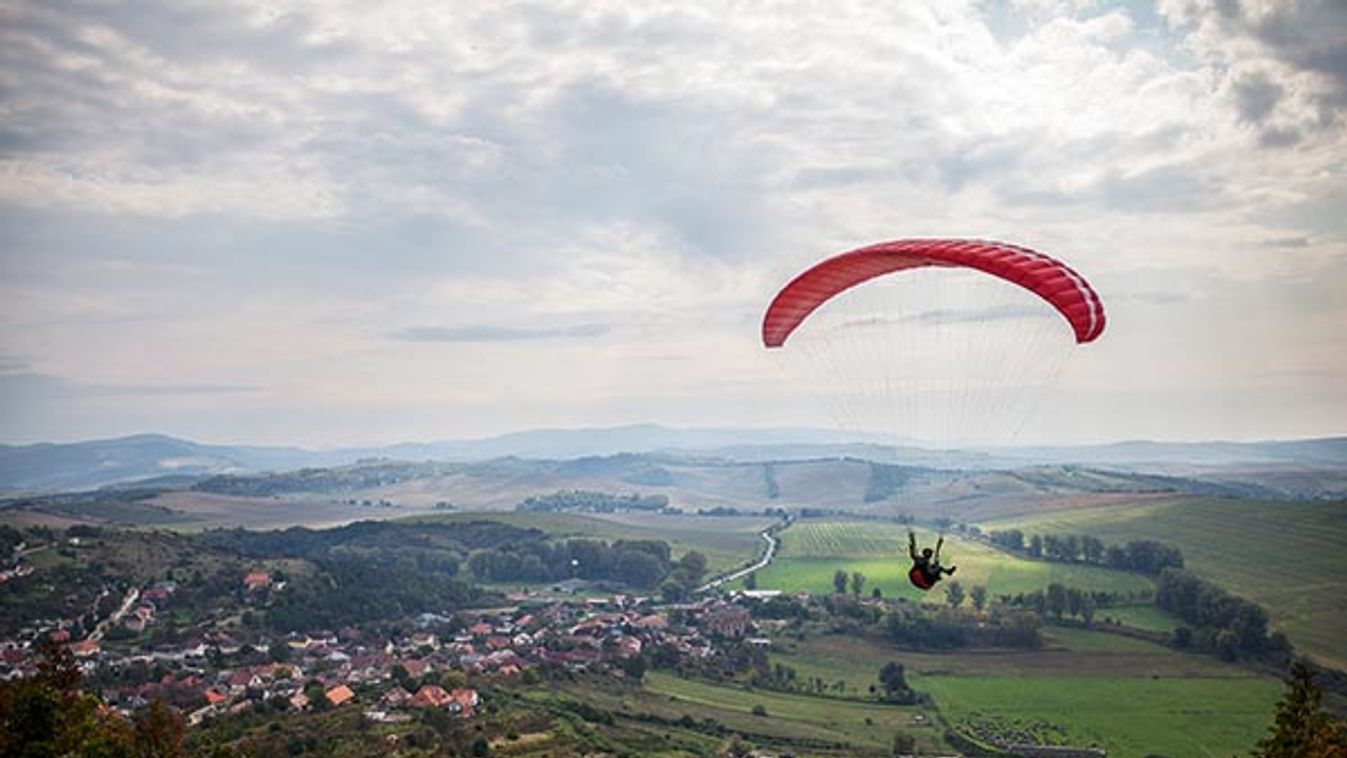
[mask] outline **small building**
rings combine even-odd
[[[246,590],[250,592],[263,590],[269,588],[271,584],[271,576],[267,573],[263,571],[254,571],[249,573],[244,577],[243,582]]]
[[[474,689],[456,688],[449,693],[449,698],[445,705],[449,712],[461,718],[472,718],[475,714],[475,709],[480,702],[478,694]]]
[[[748,631],[751,621],[750,616],[747,610],[738,606],[726,605],[712,610],[705,614],[702,624],[709,633],[726,638],[741,638]]]
[[[407,702],[408,707],[419,708],[437,708],[445,706],[449,700],[449,693],[438,685],[423,685]]]
[[[340,706],[356,697],[350,688],[343,684],[332,688],[325,692],[326,699],[334,706]]]
[[[101,650],[100,644],[96,641],[92,640],[83,640],[70,645],[70,652],[77,658],[88,658],[98,655]]]
[[[229,699],[228,696],[213,689],[207,689],[204,693],[204,697],[208,705],[213,706],[217,706],[225,702]]]

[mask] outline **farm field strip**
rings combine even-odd
[[[943,593],[925,594],[912,587],[906,576],[911,564],[907,554],[906,527],[894,523],[847,521],[804,522],[793,525],[784,532],[780,556],[756,576],[759,588],[824,593],[833,591],[833,575],[838,569],[866,576],[865,593],[878,586],[884,596],[943,601]],[[1128,592],[1152,588],[1152,581],[1142,576],[1095,566],[1051,563],[1012,557],[981,543],[947,534],[943,556],[959,569],[954,578],[964,586],[986,585],[989,595],[1014,594],[1041,589],[1054,582],[1083,589]],[[935,533],[918,529],[918,544],[929,545],[936,541]]]
[[[828,699],[758,690],[749,692],[740,688],[681,678],[661,672],[649,672],[646,676],[646,691],[669,698],[669,707],[676,709],[692,705],[713,709],[720,714],[719,719],[735,725],[746,724],[749,729],[766,734],[783,733],[782,726],[791,725],[803,736],[837,742],[849,742],[867,748],[889,748],[896,730],[913,727],[918,708]],[[766,716],[752,715],[752,708],[760,704],[766,711]],[[727,714],[738,714],[738,719],[728,719]],[[934,735],[928,735],[927,740],[934,741]]]
[[[965,728],[971,723],[987,721],[989,715],[1026,724],[1047,723],[1062,727],[1072,745],[1099,744],[1115,758],[1142,758],[1147,755],[1226,756],[1245,753],[1265,734],[1281,689],[1276,681],[1261,678],[1219,679],[1159,677],[1075,678],[1045,686],[1043,681],[1014,676],[966,677],[913,675],[913,685],[932,694],[945,717]]]
[[[1185,654],[1153,643],[1095,631],[1051,627],[1044,630],[1046,647],[1040,651],[977,650],[926,654],[894,648],[881,641],[841,635],[811,634],[802,641],[780,636],[770,655],[771,663],[793,667],[801,683],[819,676],[828,686],[840,680],[848,697],[866,697],[880,667],[891,660],[903,664],[912,687],[932,695],[942,714],[956,723],[1017,721],[1023,724],[1053,724],[1062,728],[1073,745],[1106,745],[1110,756],[1140,757],[1148,754],[1218,756],[1245,753],[1263,734],[1272,718],[1272,705],[1280,693],[1279,682],[1207,656]]]
[[[774,522],[774,518],[757,516],[738,517],[673,516],[657,514],[601,514],[506,512],[456,512],[416,517],[420,520],[454,522],[488,520],[525,528],[535,528],[548,533],[554,539],[577,538],[647,540],[663,540],[669,543],[676,557],[690,550],[701,551],[708,558],[708,571],[713,572],[735,567],[757,555],[762,541],[757,532]]]
[[[803,643],[780,637],[770,656],[771,662],[795,667],[798,678],[820,677],[829,683],[844,679],[848,695],[867,695],[869,686],[877,682],[878,668],[890,660],[906,665],[909,674],[939,676],[1016,676],[1042,679],[1107,677],[1191,677],[1229,679],[1250,678],[1249,671],[1208,656],[1185,654],[1154,643],[1101,632],[1052,627],[1044,630],[1045,648],[1041,650],[971,650],[952,652],[920,652],[896,648],[882,641],[839,635],[810,635]]]

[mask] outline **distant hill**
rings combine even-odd
[[[1229,442],[1217,441],[1184,443],[1144,441],[1128,441],[1102,445],[1066,447],[1030,447],[987,449],[980,451],[995,459],[1009,461],[1138,467],[1215,467],[1258,464],[1295,464],[1311,466],[1347,466],[1347,436],[1321,439],[1245,442]]]
[[[298,448],[207,444],[156,434],[66,444],[0,445],[0,493],[72,491],[170,477],[175,481],[193,477],[290,471],[301,468],[342,466],[373,459],[412,461],[477,462],[507,458],[560,461],[613,455],[658,453],[749,463],[814,460],[845,457],[912,466],[948,469],[1008,470],[1038,465],[1070,465],[1218,481],[1230,488],[1245,487],[1264,496],[1280,492],[1303,498],[1347,490],[1347,438],[1240,443],[1230,442],[1170,443],[1136,441],[1094,446],[978,449],[944,452],[919,447],[882,445],[874,438],[857,438],[835,431],[803,428],[723,429],[677,429],[647,424],[612,428],[526,431],[476,440],[447,441],[319,451]],[[660,476],[648,469],[643,476]]]

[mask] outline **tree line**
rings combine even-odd
[[[1291,647],[1286,637],[1280,632],[1269,634],[1267,614],[1260,606],[1232,594],[1189,572],[1175,569],[1166,569],[1158,579],[1155,600],[1156,605],[1192,625],[1176,628],[1174,641],[1176,645],[1216,651],[1225,660],[1234,660],[1243,656],[1258,656],[1266,654],[1287,655]]]
[[[698,551],[690,551],[677,561],[673,561],[669,544],[659,540],[619,540],[611,542],[595,539],[572,539],[558,542],[534,542],[517,545],[507,545],[475,551],[468,557],[468,568],[476,579],[489,582],[546,582],[573,579],[620,581],[638,589],[652,589],[669,580],[684,591],[698,583],[706,571],[706,558]]]
[[[669,506],[669,499],[663,495],[640,495],[635,493],[622,495],[583,490],[565,490],[546,495],[528,497],[517,505],[516,510],[526,512],[579,512],[610,513],[622,511],[661,511]]]
[[[1168,568],[1184,568],[1184,557],[1178,547],[1151,540],[1133,540],[1123,544],[1107,544],[1097,538],[1087,535],[1027,535],[1019,528],[990,532],[986,535],[991,543],[1012,552],[1056,562],[1087,563],[1156,576]]]

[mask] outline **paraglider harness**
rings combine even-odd
[[[953,574],[957,567],[944,568],[940,564],[940,551],[943,544],[943,534],[938,539],[933,554],[931,549],[927,548],[918,553],[914,531],[909,528],[909,550],[910,556],[914,563],[908,574],[909,579],[914,586],[924,591],[928,591],[934,587],[945,574]]]

